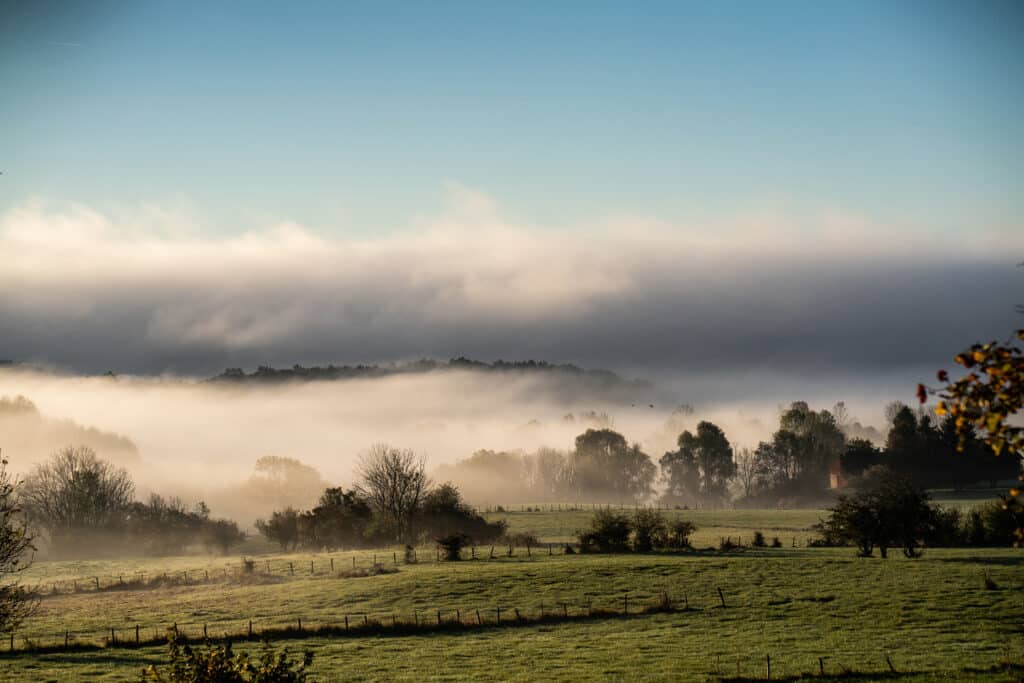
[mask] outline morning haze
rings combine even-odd
[[[1024,669],[1018,623],[1024,525],[1020,462],[1024,447],[1024,201],[1023,11],[1015,2],[951,3],[534,3],[69,3],[0,1],[0,263],[0,679],[209,681],[498,680],[1016,680]]]

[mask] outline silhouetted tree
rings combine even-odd
[[[0,632],[10,632],[32,613],[37,603],[34,593],[11,578],[28,568],[31,560],[25,556],[33,550],[32,537],[23,521],[17,501],[19,484],[11,479],[6,469],[9,462],[5,459],[0,459]]]
[[[282,510],[277,510],[273,512],[269,520],[257,520],[255,526],[262,535],[270,541],[279,544],[283,551],[294,550],[300,541],[299,522],[299,512],[293,508],[289,507]]]
[[[610,429],[588,429],[585,433],[577,436],[572,460],[577,490],[584,496],[619,502],[642,500],[651,494],[656,470],[648,455],[643,452],[637,444],[629,446],[622,435]]]
[[[94,542],[96,534],[117,528],[121,524],[132,501],[134,485],[127,472],[99,459],[91,448],[69,446],[54,454],[48,462],[36,466],[23,482],[19,495],[20,504],[29,522],[45,531],[54,548],[66,548],[73,544],[84,545]]]
[[[414,540],[415,534],[413,526],[414,517],[428,489],[429,481],[425,473],[425,461],[410,450],[400,450],[384,444],[377,444],[361,457],[358,470],[361,480],[357,490],[367,499],[377,515],[396,541],[405,543]]]
[[[678,438],[678,451],[666,453],[660,460],[663,480],[666,484],[668,495],[682,499],[697,499],[705,501],[718,501],[725,497],[728,482],[736,470],[731,446],[723,431],[716,425],[706,420],[697,425],[696,435],[686,430]]]

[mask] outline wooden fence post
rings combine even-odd
[[[137,646],[140,642],[140,628],[138,624],[136,624],[135,627],[135,640]]]
[[[208,638],[207,628],[207,624],[203,623],[203,634],[204,640]]]
[[[767,669],[766,674],[766,680],[771,680],[771,670],[770,655],[766,655],[766,665]]]
[[[314,568],[314,562],[312,559],[310,562],[310,572],[312,576],[315,573]]]
[[[478,621],[478,625],[482,626],[482,618],[480,613],[479,610],[476,610],[476,614]]]
[[[500,607],[496,607],[496,623],[500,623],[500,611],[501,613]]]
[[[349,629],[349,618],[347,614],[344,616],[345,629],[346,633]]]
[[[64,645],[65,649],[67,649],[69,645],[69,632],[67,629],[65,632],[64,641]]]
[[[722,591],[720,587],[718,587],[717,590],[721,603],[721,607],[725,608],[726,606],[726,602]]]
[[[330,558],[330,568],[332,573],[334,572],[334,557]]]
[[[294,566],[292,562],[289,562],[289,567],[291,576],[292,575],[294,575]]]
[[[628,594],[627,594],[623,596],[624,604],[624,614],[628,614]]]
[[[248,637],[251,639],[253,635],[253,628],[252,621],[251,618],[248,622]]]

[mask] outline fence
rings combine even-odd
[[[403,550],[358,551],[306,558],[277,559],[253,557],[229,566],[149,571],[135,571],[112,574],[87,575],[68,579],[49,580],[41,579],[36,585],[41,597],[88,592],[150,589],[166,585],[195,585],[228,581],[259,573],[267,575],[300,576],[343,574],[382,567],[431,562],[445,562],[439,547],[412,548],[410,556]],[[461,558],[465,560],[491,560],[524,556],[568,554],[566,548],[572,548],[572,554],[578,552],[577,544],[561,543],[543,543],[535,545],[514,545],[468,546],[461,551]]]
[[[49,637],[9,634],[6,648],[0,651],[0,656],[18,654],[89,650],[114,647],[132,648],[166,644],[171,634],[183,641],[208,640],[248,641],[325,637],[394,636],[521,626],[570,621],[634,617],[642,614],[695,611],[686,596],[679,604],[666,591],[656,595],[636,593],[599,601],[587,596],[571,601],[541,602],[528,607],[503,605],[474,608],[444,607],[397,612],[374,612],[356,611],[339,614],[336,621],[316,623],[299,617],[271,623],[253,620],[210,623],[136,624],[129,627],[108,627],[101,631],[77,632],[66,629]],[[722,608],[726,603],[719,590]]]

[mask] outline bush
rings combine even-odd
[[[758,548],[763,548],[767,546],[763,533],[760,531],[755,531],[754,533],[752,545]]]
[[[498,540],[498,542],[516,547],[535,547],[541,545],[539,538],[533,532],[519,532],[511,534],[505,533]]]
[[[435,540],[443,552],[444,559],[448,561],[457,561],[461,560],[461,549],[472,541],[466,534],[456,533]]]
[[[633,523],[633,547],[636,552],[649,552],[656,547],[661,547],[665,546],[666,526],[664,518],[658,510],[647,508],[638,508],[635,513]]]
[[[781,540],[777,537],[773,537],[771,545],[772,548],[781,548],[782,544]]]
[[[626,515],[609,509],[603,509],[596,512],[591,521],[590,529],[578,534],[581,552],[599,552],[603,553],[624,552],[628,550],[631,530],[631,521]]]
[[[265,642],[260,659],[251,661],[246,653],[234,654],[230,643],[207,649],[193,648],[187,644],[181,645],[173,634],[169,638],[169,659],[166,676],[152,665],[144,670],[141,678],[142,682],[165,683],[304,683],[307,679],[306,669],[312,664],[313,655],[310,651],[305,652],[301,662],[292,661],[286,647],[278,651]]]
[[[691,547],[690,537],[696,529],[695,523],[686,520],[678,519],[669,523],[665,539],[665,547],[673,549],[686,549]]]

